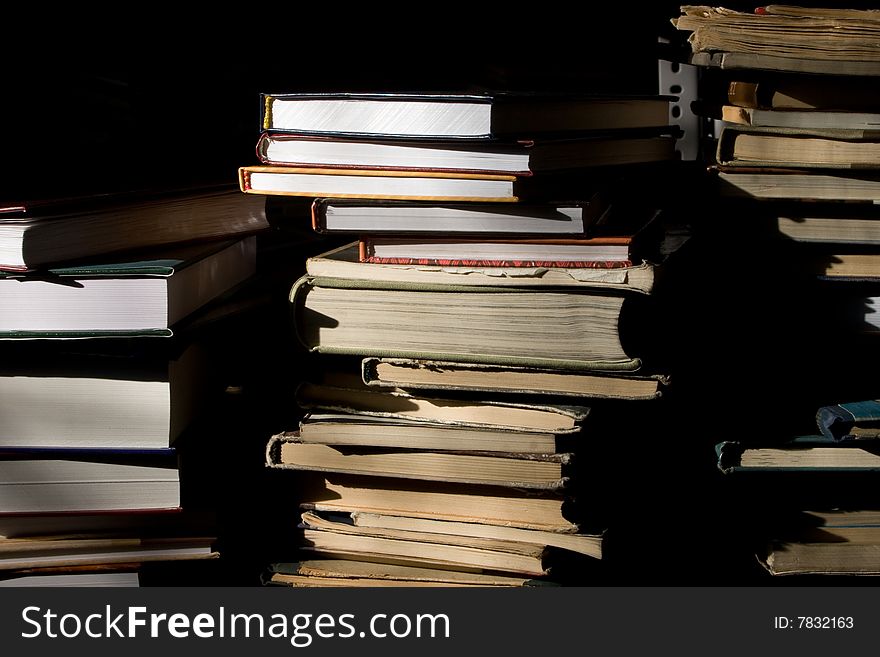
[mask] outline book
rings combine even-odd
[[[807,536],[772,540],[763,551],[758,553],[759,562],[773,575],[804,575],[808,574],[829,575],[880,575],[880,527],[839,527],[830,532],[813,532]]]
[[[667,126],[669,99],[662,97],[579,96],[567,94],[409,94],[295,93],[291,94],[264,94],[262,129],[320,134],[420,138],[490,138],[510,135],[518,137],[583,131],[612,130]]]
[[[610,268],[483,267],[422,265],[383,265],[361,262],[359,255],[359,242],[354,242],[306,259],[306,273],[316,279],[326,278],[356,280],[373,283],[420,285],[470,285],[488,287],[538,288],[543,287],[563,288],[576,287],[616,290],[648,294],[654,289],[656,266],[650,262],[643,262],[626,267]]]
[[[845,125],[846,121],[857,120],[863,114],[873,115],[880,100],[878,90],[863,79],[843,77],[777,75],[758,80],[734,80],[729,82],[727,99],[730,104],[736,107],[783,111],[758,113],[754,116],[773,117],[779,120],[805,120],[815,121],[833,117],[839,118],[841,123],[819,127],[858,127]]]
[[[718,171],[719,193],[723,196],[770,200],[848,201],[870,203],[880,202],[880,177],[873,175],[863,175],[831,173],[804,172],[794,169],[782,171],[770,170],[755,171],[743,167],[730,171]]]
[[[768,446],[752,445],[736,441],[720,442],[716,447],[719,468],[724,472],[749,471],[873,471],[880,469],[880,444],[873,444],[869,441],[838,441],[822,435],[796,436],[783,444]]]
[[[90,588],[96,587],[105,588],[128,588],[140,586],[140,580],[137,572],[101,572],[99,573],[75,573],[27,574],[13,575],[0,579],[0,588],[24,588],[67,587]]]
[[[557,451],[556,434],[536,431],[519,431],[490,427],[476,428],[356,414],[310,413],[300,423],[296,438],[301,442],[346,447],[379,447],[428,450],[470,451],[544,454]]]
[[[312,512],[302,514],[303,534],[307,551],[323,555],[347,558],[362,556],[369,560],[388,561],[394,564],[447,568],[462,567],[521,574],[540,577],[549,574],[549,557],[547,548],[537,545],[513,542],[396,530],[359,527],[325,518]]]
[[[379,358],[367,358],[362,360],[362,375],[365,383],[382,388],[398,388],[417,390],[448,390],[521,393],[533,395],[559,395],[605,399],[645,400],[658,398],[669,383],[669,377],[662,375],[637,376],[631,374],[616,376],[599,372],[589,373],[534,368],[497,366],[413,359]]]
[[[180,353],[166,357],[50,353],[42,357],[32,354],[7,357],[0,373],[0,448],[158,449],[170,447],[205,407],[210,385],[207,356],[201,344],[193,343]]]
[[[722,128],[718,142],[716,158],[721,166],[822,168],[875,169],[880,165],[880,134],[875,130],[864,130],[833,128],[822,130],[810,130],[798,128],[771,128],[728,125]]]
[[[725,122],[754,127],[776,127],[811,130],[838,129],[868,131],[880,129],[880,113],[841,111],[764,109],[726,105],[721,108],[720,118]]]
[[[344,447],[301,442],[295,432],[274,435],[267,444],[266,462],[269,467],[287,469],[450,482],[552,491],[564,488],[568,483],[567,466],[571,463],[572,454],[564,453],[519,455],[510,453],[477,454],[392,448]]]
[[[104,564],[217,558],[219,554],[211,547],[216,538],[196,537],[151,538],[145,539],[134,537],[102,537],[71,539],[41,537],[5,539],[0,540],[0,570],[14,570],[30,568],[63,567],[98,564]]]
[[[313,559],[298,562],[270,564],[267,584],[304,587],[317,586],[367,587],[388,586],[477,586],[482,587],[547,585],[545,581],[511,575],[494,574],[455,570],[419,567],[345,559]]]
[[[820,278],[827,280],[844,280],[869,282],[880,278],[880,253],[845,253],[834,252],[817,255],[814,259],[814,270]]]
[[[0,278],[0,304],[4,309],[0,322],[0,338],[68,338],[145,335],[171,336],[174,324],[253,275],[256,268],[256,238],[251,236],[232,242],[202,243],[156,253],[134,255],[126,259],[86,263],[34,273],[7,273]]]
[[[354,511],[347,515],[353,526],[378,529],[405,531],[460,537],[468,537],[490,541],[503,541],[525,543],[571,551],[598,559],[602,557],[604,538],[602,534],[565,533],[524,529],[515,527],[477,523],[455,522],[421,518],[415,518]]]
[[[880,64],[880,51],[876,46],[876,39],[880,34],[880,24],[874,11],[822,9],[818,10],[772,5],[753,13],[740,12],[721,7],[682,6],[682,16],[672,21],[677,29],[691,32],[688,41],[694,54],[722,55],[721,66],[729,68],[738,66],[779,70],[864,75],[875,69],[871,65]],[[695,59],[693,63],[704,64],[712,60]]]
[[[293,287],[290,294],[297,336],[305,347],[316,352],[567,369],[599,369],[633,371],[642,363],[624,349],[619,327],[625,304],[635,305],[636,297],[570,287],[564,291],[399,283],[389,284],[303,276]]]
[[[236,191],[223,190],[185,195],[157,195],[153,197],[133,199],[122,195],[110,195],[61,201],[36,201],[0,207],[0,270],[28,270],[130,250],[139,250],[167,245],[213,239],[225,239],[263,231],[269,228],[262,202],[255,198],[245,196]]]
[[[778,213],[776,220],[778,233],[786,238],[799,242],[809,242],[827,244],[842,244],[871,246],[880,245],[880,217],[872,212],[862,212],[858,209],[846,208],[842,211],[828,212],[817,209],[808,208],[804,210]]]
[[[831,440],[845,440],[854,439],[859,440],[880,438],[880,401],[874,400],[847,402],[821,407],[817,410],[816,419],[817,426],[823,436]]]
[[[615,175],[606,168],[600,168],[591,174],[580,171],[553,173],[531,176],[518,176],[507,174],[467,173],[444,171],[430,171],[387,170],[359,168],[305,168],[285,166],[246,166],[239,169],[240,190],[249,194],[272,195],[292,197],[322,197],[389,200],[453,202],[499,202],[514,203],[520,201],[572,202],[594,193]]]
[[[590,411],[589,407],[574,405],[544,404],[426,397],[408,394],[402,391],[384,391],[364,387],[354,388],[304,382],[296,388],[295,401],[300,407],[309,410],[317,409],[363,416],[445,425],[455,427],[465,427],[564,434],[578,432]]]
[[[57,451],[34,458],[34,454],[5,452],[0,464],[0,513],[6,514],[117,511],[138,511],[158,509],[175,509],[180,507],[180,478],[175,455],[167,450],[151,450],[147,452],[110,452],[105,449],[89,452],[69,452],[63,456]]]
[[[556,206],[544,204],[528,204],[500,205],[496,203],[440,204],[418,202],[327,198],[315,200],[311,208],[312,228],[319,233],[422,234],[447,237],[451,234],[511,236],[580,236],[609,208],[609,202],[598,192],[585,202],[575,205]],[[272,214],[272,205],[278,200],[271,197],[267,201],[267,213]]]
[[[555,493],[536,493],[500,488],[412,480],[356,477],[335,474],[306,480],[300,507],[309,510],[348,513],[358,511],[447,521],[499,525],[542,531],[577,533],[581,527],[571,498]]]
[[[418,171],[449,171],[525,175],[542,172],[671,160],[674,155],[674,139],[668,136],[604,135],[578,139],[534,140],[487,145],[481,142],[428,142],[331,138],[268,132],[263,132],[257,144],[257,154],[262,164],[319,168],[338,167],[342,168],[395,169]]]
[[[631,236],[574,239],[473,240],[433,238],[426,239],[381,237],[363,237],[359,243],[360,261],[375,264],[410,265],[469,266],[481,267],[572,268],[596,267],[603,268],[629,267],[637,257],[633,252],[633,240]]]

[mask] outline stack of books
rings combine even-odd
[[[215,516],[208,507],[192,508],[184,502],[197,470],[185,473],[187,445],[196,448],[199,421],[215,401],[217,383],[199,312],[220,306],[223,298],[251,278],[255,271],[256,233],[268,227],[262,206],[234,191],[208,189],[137,197],[122,195],[7,205],[0,214],[0,343],[3,354],[0,389],[0,570],[9,585],[130,585],[147,569],[151,582],[160,582],[156,564],[217,558]]]
[[[745,276],[738,281],[740,299],[747,300],[758,354],[774,352],[773,385],[757,384],[735,404],[748,405],[765,390],[774,398],[774,411],[760,432],[728,437],[718,445],[719,465],[724,472],[772,473],[764,476],[788,482],[794,477],[829,478],[821,487],[823,496],[803,495],[806,487],[787,484],[778,506],[792,507],[798,517],[804,512],[832,514],[838,527],[858,520],[839,520],[842,512],[869,513],[877,503],[865,484],[877,467],[877,436],[871,429],[839,432],[839,416],[866,417],[861,413],[880,392],[871,373],[878,355],[876,303],[880,297],[880,214],[876,211],[880,195],[880,93],[876,84],[880,73],[880,16],[876,11],[792,7],[772,5],[749,14],[720,8],[686,6],[674,24],[690,33],[691,63],[704,66],[698,111],[714,121],[709,162],[724,209],[717,214],[728,237],[749,219],[750,247],[763,262],[760,288],[743,288]],[[814,573],[877,573],[880,562],[869,563],[869,553],[880,549],[873,532],[823,532],[812,526],[800,539],[795,529],[804,525],[766,516],[765,480],[748,478],[756,486],[754,517],[744,524],[762,535],[758,558],[771,574]],[[836,549],[850,540],[869,550]],[[777,314],[768,313],[761,300],[777,305]],[[817,423],[809,425],[818,408]]]
[[[583,577],[602,557],[605,526],[600,516],[579,512],[578,482],[589,455],[590,421],[597,400],[649,400],[661,396],[667,377],[643,371],[638,346],[642,317],[671,242],[649,193],[639,202],[622,202],[633,180],[645,191],[675,158],[668,98],[501,94],[445,96],[385,94],[264,95],[263,133],[256,148],[264,165],[240,169],[241,191],[267,195],[267,216],[310,222],[316,231],[350,241],[306,261],[306,273],[291,289],[294,331],[305,348],[320,355],[295,396],[304,416],[297,428],[274,435],[267,445],[267,465],[299,472],[301,553],[272,567],[269,582],[299,586],[370,585],[522,585],[540,582],[567,583],[572,571]]]

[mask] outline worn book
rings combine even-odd
[[[345,139],[270,132],[263,132],[257,144],[257,154],[262,164],[322,168],[326,167],[498,173],[525,176],[533,173],[671,160],[674,155],[674,139],[669,136],[625,135],[600,135],[577,139],[527,140],[491,144],[471,141],[422,141]]]
[[[638,295],[625,296],[607,291],[573,287],[562,290],[395,283],[304,277],[294,285],[289,298],[294,308],[296,334],[303,345],[313,352],[393,357],[577,370],[595,369],[633,371],[639,368],[642,362],[624,348],[620,324],[628,306],[637,313]]]
[[[762,7],[750,14],[721,7],[682,6],[682,16],[672,21],[679,30],[691,32],[688,39],[694,55],[693,64],[714,65],[724,68],[749,68],[807,73],[821,73],[843,75],[880,75],[880,49],[877,45],[880,34],[880,22],[876,11],[845,9],[815,9],[774,5]]]
[[[40,272],[10,273],[0,276],[0,304],[4,309],[0,322],[0,339],[77,338],[109,336],[172,336],[174,325],[208,303],[251,277],[256,269],[256,237],[251,236],[235,241],[202,243],[115,259],[72,265]]]
[[[880,575],[880,529],[876,511],[869,509],[839,510],[804,512],[803,519],[810,521],[788,524],[773,528],[772,537],[756,555],[760,563],[773,575]]]
[[[418,450],[407,448],[344,447],[302,442],[295,431],[274,435],[267,444],[266,461],[269,467],[285,469],[413,479],[552,491],[564,488],[569,482],[569,468],[574,455],[568,453],[537,454],[495,453],[490,454],[459,452]]]
[[[453,426],[562,434],[578,432],[589,413],[590,408],[582,405],[572,405],[438,398],[408,394],[402,391],[388,391],[364,387],[354,388],[304,382],[296,388],[295,401],[301,408],[327,410],[334,412]]]
[[[225,239],[263,231],[269,228],[262,202],[258,198],[246,197],[239,192],[226,189],[212,192],[155,195],[151,197],[103,196],[76,199],[25,202],[0,208],[0,270],[26,270],[125,251],[212,239]]]
[[[716,157],[718,163],[723,166],[816,168],[821,169],[877,169],[880,165],[880,132],[876,128],[867,130],[838,128],[816,129],[727,125],[722,128],[718,142]]]
[[[777,213],[776,221],[778,233],[784,237],[798,242],[873,247],[880,244],[880,215],[871,207],[862,208],[845,207],[837,209],[810,205],[802,208],[789,208],[781,210]]]
[[[880,438],[880,400],[866,400],[865,401],[847,402],[821,407],[817,410],[816,419],[817,425],[822,435],[831,440],[871,440]]]
[[[860,282],[880,282],[880,253],[843,253],[834,251],[818,255],[812,260],[814,269],[820,279],[832,281],[834,280]]]
[[[839,129],[863,131],[880,131],[880,113],[839,111],[801,110],[770,110],[726,105],[721,108],[720,118],[725,122],[754,127],[774,127],[811,130]]]
[[[647,294],[653,292],[657,266],[651,262],[642,262],[626,267],[604,268],[486,267],[422,265],[385,265],[361,262],[359,255],[359,242],[354,242],[306,259],[306,271],[311,277],[357,280],[379,284],[405,283],[411,285],[425,284],[432,285],[469,285],[487,287],[539,288],[544,287],[560,288],[579,287],[616,290]]]
[[[668,125],[669,98],[655,96],[595,96],[564,94],[528,94],[506,93],[484,94],[426,94],[288,93],[290,94],[263,94],[263,130],[344,136],[375,136],[401,138],[463,139],[488,139],[507,136],[521,137],[589,131],[661,127]]]
[[[444,587],[513,587],[547,585],[546,581],[523,576],[432,568],[346,559],[311,559],[298,562],[270,564],[266,585],[301,587],[392,587],[415,586]]]
[[[0,448],[160,449],[170,447],[207,405],[211,383],[209,365],[204,347],[195,342],[180,353],[161,358],[135,355],[50,353],[42,356],[31,353],[7,356],[0,371]]]
[[[565,495],[491,487],[409,479],[392,479],[331,474],[322,478],[313,476],[306,480],[300,502],[302,508],[323,511],[347,512],[361,511],[388,515],[460,522],[499,525],[542,531],[576,534],[582,527],[575,501]],[[600,525],[600,521],[590,521],[587,526]]]
[[[880,471],[880,442],[867,440],[861,441],[841,441],[821,435],[797,436],[783,444],[762,446],[736,441],[721,442],[717,446],[718,466],[723,472],[752,471]]]
[[[718,171],[719,193],[725,197],[788,201],[848,201],[874,204],[880,201],[880,176],[875,172],[867,173],[845,172],[808,172],[792,168],[773,169],[769,168],[759,169],[744,167]]]
[[[477,545],[479,541],[505,541],[531,544],[565,550],[599,559],[602,557],[604,534],[568,533],[524,529],[516,527],[478,523],[455,522],[432,519],[397,516],[359,511],[354,511],[347,514],[341,514],[346,522],[350,522],[355,527],[415,532],[445,536],[467,537],[473,539]]]
[[[620,374],[593,372],[588,373],[536,368],[486,365],[414,359],[386,358],[367,358],[362,360],[362,376],[365,383],[381,388],[400,388],[410,390],[454,390],[459,391],[520,393],[534,395],[557,395],[603,399],[649,400],[659,398],[670,381],[668,376],[658,374],[650,375]]]
[[[371,447],[413,449],[441,451],[520,453],[546,454],[558,451],[555,433],[534,430],[530,431],[488,426],[484,427],[454,426],[438,422],[430,422],[347,413],[310,413],[300,422],[297,439],[301,442],[328,445],[341,448],[350,447]]]
[[[370,560],[414,566],[455,568],[461,567],[538,576],[548,575],[551,553],[545,546],[520,542],[456,536],[404,530],[360,527],[312,512],[302,514],[303,534],[307,551],[323,555],[345,558],[361,557]]]

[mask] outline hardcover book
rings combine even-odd
[[[459,138],[484,139],[505,136],[517,137],[601,130],[613,130],[668,126],[669,99],[663,97],[589,96],[565,94],[523,94],[505,93],[474,95],[458,94],[367,94],[335,93],[317,94],[263,94],[263,129],[306,133],[359,136],[447,139]]]
[[[616,290],[647,294],[653,292],[656,266],[651,262],[643,262],[628,267],[606,268],[484,267],[421,265],[384,265],[361,262],[359,256],[359,243],[355,242],[307,259],[305,272],[317,280],[326,278],[355,280],[377,284],[436,285],[467,285],[492,287],[540,288],[545,287],[560,288],[579,287]]]
[[[233,242],[215,242],[199,244],[111,261],[79,264],[37,273],[8,273],[0,278],[0,304],[5,311],[0,318],[0,338],[73,338],[106,336],[173,335],[172,326],[209,302],[252,276],[256,268],[256,238],[252,236]]]
[[[269,229],[263,205],[259,199],[245,196],[236,191],[225,190],[187,195],[167,195],[134,200],[111,196],[61,201],[25,203],[0,208],[0,269],[16,271],[41,268],[50,265],[130,250],[151,248],[210,239],[227,239]]]
[[[796,437],[785,443],[772,446],[762,446],[733,441],[719,443],[716,447],[718,458],[718,466],[723,472],[750,471],[877,471],[880,467],[880,444],[875,441],[840,441],[821,435]]]
[[[524,141],[493,144],[462,141],[453,142],[385,141],[330,138],[269,132],[264,132],[257,143],[257,154],[262,164],[322,168],[328,167],[407,170],[416,171],[448,171],[505,174],[525,176],[533,173],[671,160],[674,154],[674,140],[669,136],[601,135],[580,139]]]

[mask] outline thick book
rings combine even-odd
[[[880,133],[876,128],[868,130],[835,128],[815,129],[728,125],[722,128],[718,141],[716,159],[720,165],[728,167],[740,166],[751,167],[787,167],[829,169],[877,169],[880,165]]]
[[[435,390],[518,393],[534,395],[557,395],[603,399],[647,400],[659,398],[669,383],[669,377],[661,374],[649,375],[587,373],[535,368],[486,365],[426,360],[390,358],[364,358],[362,362],[362,377],[366,384],[382,388],[400,388],[408,390]]]
[[[232,242],[210,242],[136,255],[123,259],[73,265],[44,272],[8,273],[0,277],[0,304],[5,311],[0,318],[0,338],[68,338],[145,335],[170,336],[174,325],[208,303],[252,276],[256,269],[256,236],[251,236]]]
[[[876,12],[845,9],[810,9],[772,4],[750,14],[720,7],[682,6],[682,16],[672,21],[679,30],[690,31],[688,39],[694,54],[725,55],[732,60],[725,67],[747,67],[750,62],[754,68],[859,75],[877,74],[880,70],[880,50],[876,47],[880,26]],[[704,59],[696,59],[695,63],[704,63]],[[720,65],[726,65],[723,57]]]
[[[7,514],[119,511],[142,511],[158,509],[175,509],[180,507],[180,478],[176,456],[173,452],[158,450],[148,453],[131,453],[97,450],[83,453],[53,451],[41,453],[4,453],[0,463],[0,513]]]
[[[244,196],[239,191],[225,191],[184,195],[168,195],[124,200],[120,197],[108,196],[63,201],[25,202],[15,206],[0,207],[0,270],[25,270],[124,251],[213,239],[226,239],[269,229],[263,204],[259,199]]]
[[[334,474],[321,478],[308,480],[300,501],[302,508],[325,511],[346,512],[361,511],[388,515],[460,522],[499,525],[543,531],[577,533],[581,528],[574,501],[569,497],[553,493],[538,494],[520,490],[409,479],[392,479],[338,475]]]
[[[7,357],[0,371],[0,448],[162,449],[170,447],[189,426],[209,399],[209,365],[205,350],[196,342],[174,357],[162,358],[100,354],[48,354],[44,357]]]
[[[880,244],[880,215],[873,211],[862,212],[854,208],[846,208],[836,211],[824,211],[818,208],[814,209],[808,206],[804,209],[778,213],[776,220],[778,233],[783,237],[799,242],[808,242],[824,244],[851,245],[874,247]]]
[[[296,389],[295,400],[300,407],[310,410],[316,409],[348,414],[435,424],[442,424],[453,427],[464,427],[563,434],[579,432],[590,411],[587,406],[438,398],[414,395],[399,391],[385,391],[366,388],[353,388],[304,382]]]
[[[345,234],[413,234],[437,236],[463,235],[526,236],[577,236],[585,234],[588,229],[609,207],[608,200],[600,192],[585,201],[574,205],[520,204],[500,206],[496,203],[446,204],[358,199],[319,198],[314,201],[311,212],[313,229],[320,233]],[[271,203],[267,203],[267,213],[272,214]]]
[[[562,291],[538,289],[394,283],[303,277],[292,287],[290,299],[294,309],[296,334],[305,347],[316,352],[391,357],[580,370],[596,369],[634,371],[642,364],[624,348],[619,328],[625,304],[634,305],[638,298],[599,290],[571,288]]]
[[[266,585],[301,587],[387,587],[418,586],[441,587],[513,587],[545,585],[545,581],[523,576],[484,573],[412,566],[345,559],[310,559],[297,562],[270,564]]]
[[[569,482],[568,467],[574,457],[569,453],[535,454],[446,452],[395,448],[347,447],[301,442],[296,431],[273,435],[267,446],[266,461],[269,467],[284,469],[423,480],[553,491],[564,488]]]
[[[300,422],[298,437],[299,442],[346,447],[374,447],[431,450],[438,451],[525,453],[543,454],[557,452],[557,441],[554,433],[539,431],[528,431],[488,427],[451,426],[447,424],[356,414],[330,413],[310,413]]]
[[[358,555],[405,565],[436,567],[463,567],[540,576],[548,574],[550,553],[547,548],[539,545],[509,541],[462,537],[421,532],[356,526],[311,512],[302,513],[302,526],[307,551],[348,558]]]
[[[416,94],[295,93],[291,94],[264,94],[262,129],[269,131],[284,131],[342,136],[375,136],[405,138],[468,139],[489,139],[505,136],[517,137],[590,131],[661,127],[669,125],[669,98],[654,96],[592,96],[565,94]]]
[[[306,273],[315,278],[344,279],[386,284],[468,285],[488,287],[540,288],[545,287],[560,288],[579,287],[616,290],[646,294],[653,292],[657,266],[650,262],[643,262],[626,267],[608,268],[484,267],[421,265],[384,265],[361,262],[359,255],[359,243],[355,242],[306,259]]]
[[[826,471],[880,471],[880,441],[840,441],[821,435],[797,436],[787,442],[771,446],[753,445],[737,441],[728,441],[717,444],[718,466],[723,472]]]
[[[620,135],[600,135],[580,139],[534,140],[493,144],[477,142],[431,142],[348,139],[264,132],[257,143],[257,156],[263,164],[272,165],[325,168],[396,169],[418,171],[438,171],[479,172],[525,176],[533,173],[671,160],[674,156],[674,139],[668,136]]]

